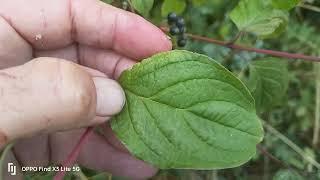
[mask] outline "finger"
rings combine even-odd
[[[24,179],[23,172],[21,171],[21,167],[17,161],[12,151],[8,152],[3,158],[2,163],[3,164],[0,168],[2,168],[1,179],[4,180],[19,180]],[[11,163],[13,164],[10,164]]]
[[[38,50],[34,53],[36,57],[53,57],[66,59],[75,62],[79,62],[81,65],[89,67],[93,69],[96,69],[106,74],[109,78],[117,79],[123,71],[132,67],[136,62],[131,59],[121,55],[111,50],[106,50],[83,45],[79,45],[79,47],[76,45],[72,45],[65,48],[54,50]]]
[[[120,151],[127,153],[129,153],[129,152],[126,148],[119,140],[114,133],[111,128],[110,123],[104,123],[100,125],[99,126],[99,133],[106,139],[108,143]]]
[[[13,150],[15,156],[17,160],[21,166],[27,166],[31,167],[40,166],[45,166],[49,164],[50,162],[50,156],[51,151],[50,146],[50,136],[47,134],[42,134],[44,135],[40,135],[30,138],[26,138],[20,139],[16,142],[15,142]]]
[[[32,3],[29,1],[14,0],[2,2],[0,8],[0,14],[31,44],[37,49],[53,49],[66,46],[71,44],[75,41],[86,45],[93,46],[105,49],[111,49],[135,59],[140,59],[162,51],[166,51],[171,49],[171,43],[164,33],[158,28],[137,15],[113,7],[97,0],[84,0],[80,1],[70,0],[33,0]],[[24,7],[19,9],[17,14],[16,7]]]
[[[78,63],[78,45],[74,44],[70,45],[65,47],[52,50],[34,50],[34,56],[35,58],[42,57],[51,57],[68,60],[74,62],[74,63]]]
[[[96,69],[104,73],[110,77],[114,79],[118,79],[122,72],[127,69],[131,68],[136,62],[135,61],[131,59],[114,52],[115,51],[106,50],[95,48],[88,46],[80,46],[79,49],[79,63],[85,66],[87,66],[91,68]]]
[[[0,16],[0,65],[0,69],[2,69],[14,66],[20,65],[30,60],[32,56],[32,48],[7,22]]]
[[[93,77],[78,65],[60,59],[44,58],[40,58],[32,61],[24,65],[0,71],[0,108],[1,118],[0,125],[1,129],[0,138],[0,145],[13,139],[46,131],[62,130],[90,125],[95,118],[97,116],[107,117],[117,113],[121,110],[124,103],[124,94],[120,86],[114,81],[104,77]]]
[[[72,1],[72,12],[74,19],[74,25],[76,32],[74,35],[76,40],[81,43],[87,45],[107,49],[111,48],[121,54],[123,54],[135,59],[139,59],[147,57],[158,52],[170,50],[171,48],[171,42],[163,32],[158,28],[137,15],[111,6],[99,1],[94,1],[86,0],[84,1]],[[89,9],[86,13],[82,13],[85,8]]]
[[[92,133],[82,148],[78,159],[78,163],[86,167],[102,171],[107,171],[111,173],[116,176],[121,176],[128,177],[131,179],[146,179],[152,176],[157,172],[156,168],[144,162],[133,157],[127,153],[122,152],[116,149],[106,142],[104,138],[94,133]],[[55,133],[52,137],[51,145],[54,149],[53,148],[52,160],[55,162],[60,163],[65,160],[67,156],[76,143],[80,136],[83,132],[83,130],[75,130],[75,131],[63,133]],[[63,143],[65,142],[73,142],[71,143]]]

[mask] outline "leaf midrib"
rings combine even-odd
[[[181,110],[192,114],[196,116],[198,116],[203,119],[207,120],[216,124],[218,124],[227,128],[228,128],[239,131],[253,137],[258,139],[259,141],[260,137],[259,136],[245,131],[241,129],[236,128],[222,123],[214,121],[212,121],[201,115],[193,112],[188,109],[176,107],[169,104],[168,104],[151,99],[147,97],[140,96],[127,89],[124,90],[126,91],[124,92],[129,93],[141,99],[142,101],[145,100],[151,101],[156,103],[170,107],[174,109]],[[237,104],[233,104],[245,110],[247,110]],[[225,101],[219,101],[222,102],[230,103],[231,102]],[[210,100],[215,102],[219,100],[217,100]],[[196,104],[200,104],[202,102],[200,102]]]

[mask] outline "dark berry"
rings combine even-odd
[[[180,27],[184,27],[185,23],[184,19],[181,17],[179,17],[176,21],[176,26]]]
[[[178,27],[179,29],[179,34],[184,34],[186,32],[186,28],[184,26],[182,27]]]
[[[172,12],[170,13],[169,13],[167,17],[168,23],[168,24],[172,24],[176,23],[176,22],[178,18],[177,14]]]
[[[180,31],[178,27],[174,26],[173,26],[171,27],[170,28],[170,34],[174,36],[175,35],[179,34]]]
[[[177,45],[180,47],[184,47],[186,44],[187,43],[187,39],[178,39]]]

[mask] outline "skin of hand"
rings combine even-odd
[[[7,160],[25,166],[45,166],[51,163],[61,163],[70,152],[87,126],[102,124],[104,136],[92,133],[81,151],[77,163],[86,167],[136,179],[144,179],[154,175],[157,169],[133,157],[129,153],[115,137],[106,121],[121,110],[125,102],[124,92],[116,81],[111,79],[117,79],[123,70],[130,68],[136,61],[150,56],[158,52],[167,51],[172,48],[170,40],[156,27],[137,15],[113,7],[97,0],[2,0],[0,4],[0,112],[0,143],[1,147],[15,139],[16,143]]]

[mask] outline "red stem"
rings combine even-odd
[[[272,56],[285,58],[290,59],[302,59],[308,61],[316,62],[320,62],[320,57],[310,56],[302,54],[292,53],[287,52],[279,51],[264,49],[255,48],[251,47],[247,47],[240,45],[235,44],[228,42],[218,40],[211,38],[201,36],[188,33],[186,33],[187,36],[195,40],[197,40],[215,44],[229,48],[234,49],[245,51],[255,52],[257,53],[270,55]],[[163,31],[168,32],[168,28],[164,27],[160,27]]]
[[[313,61],[320,62],[320,58],[318,57],[310,56],[302,54],[292,53],[285,52],[281,51],[276,51],[272,50],[255,48],[251,47],[247,47],[235,44],[229,44],[226,42],[217,40],[210,38],[200,36],[191,34],[187,34],[187,36],[192,38],[196,40],[199,40],[227,47],[232,49],[236,49],[241,50],[254,52],[264,54],[266,54],[278,57],[282,57],[290,59],[303,59],[309,61]]]
[[[91,133],[92,131],[93,133],[93,127],[88,127],[85,131],[80,138],[78,142],[71,152],[67,157],[67,158],[62,164],[62,168],[66,167],[70,167],[74,164],[78,157],[82,146],[88,138]],[[63,180],[63,179],[65,175],[66,171],[60,171],[55,175],[54,180]]]
[[[289,167],[280,160],[274,156],[270,153],[269,153],[267,149],[266,149],[262,146],[259,144],[256,146],[259,151],[264,155],[271,159],[273,161],[287,168]]]

